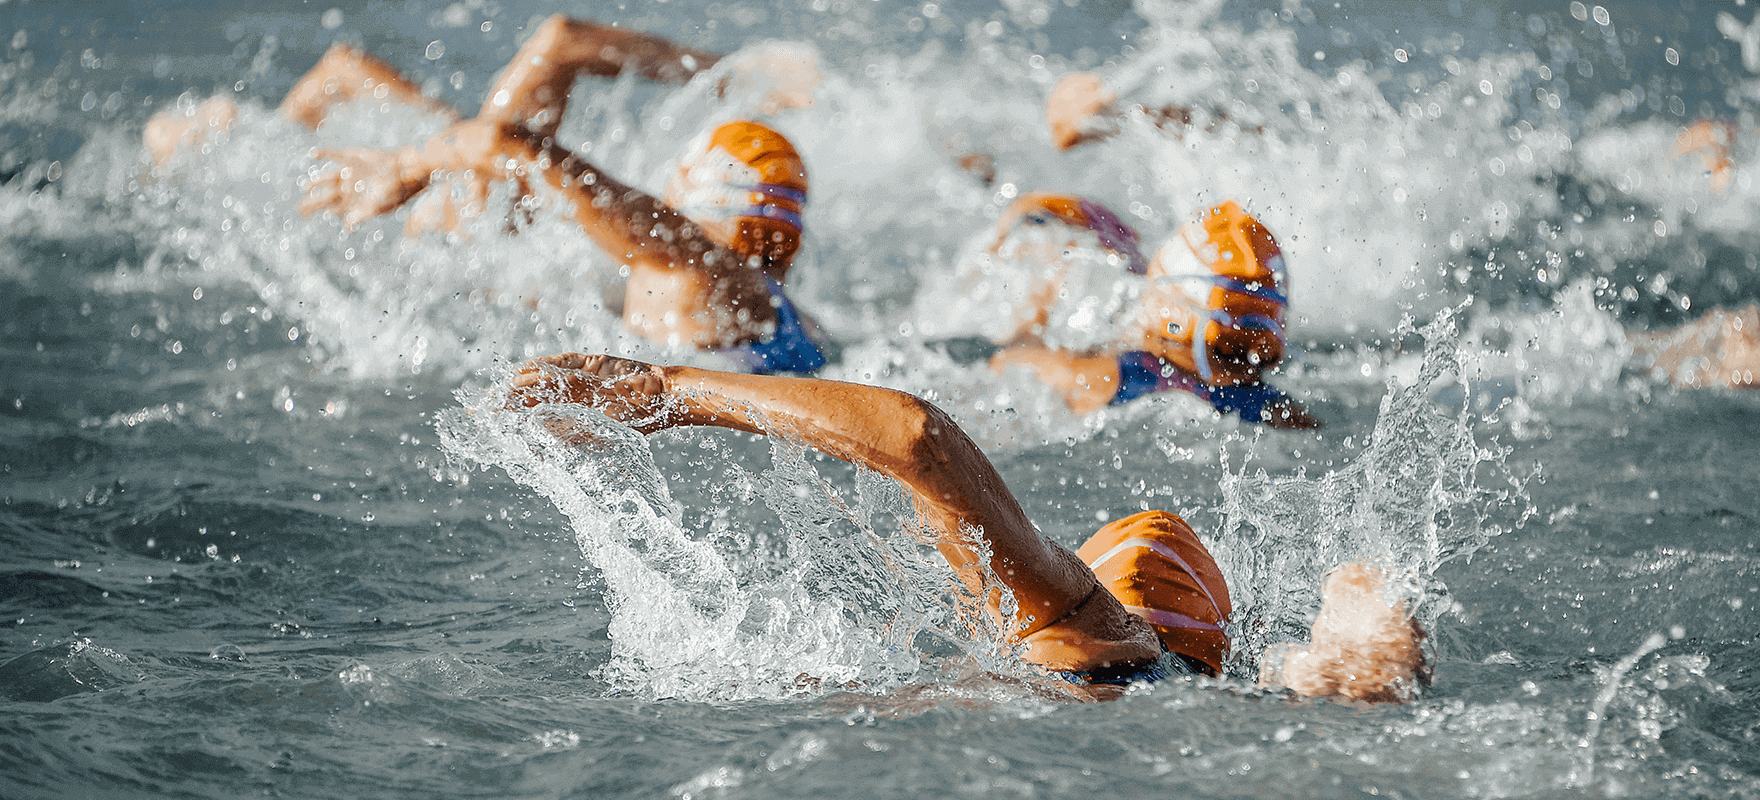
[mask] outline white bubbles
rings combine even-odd
[[[1591,16],[1597,24],[1605,27],[1611,24],[1610,14],[1605,7],[1597,5],[1591,11]]]
[[[470,24],[471,12],[464,4],[455,2],[451,4],[441,13],[441,23],[450,27],[464,27]]]
[[[1665,59],[1668,64],[1678,66],[1680,62],[1680,56],[1677,50],[1672,47],[1668,47],[1665,52]]]
[[[428,44],[424,52],[424,57],[430,60],[437,60],[444,56],[446,49],[444,43],[440,40],[434,40]]]
[[[344,15],[341,9],[337,8],[331,8],[322,13],[320,20],[320,25],[327,30],[334,30],[340,27],[343,23],[344,19]]]

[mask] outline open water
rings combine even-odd
[[[1625,335],[1760,296],[1760,188],[1754,179],[1760,36],[1754,3],[1726,2],[1096,2],[1089,0],[540,3],[522,0],[189,3],[0,1],[0,797],[43,797],[1412,797],[1754,797],[1760,794],[1760,502],[1753,491],[1760,397],[1669,388],[1629,363]],[[829,377],[891,385],[934,399],[974,432],[1045,534],[1073,547],[1102,522],[1145,507],[1184,513],[1213,545],[1235,592],[1237,653],[1229,677],[1141,686],[1114,703],[1081,703],[1025,668],[952,598],[947,568],[900,531],[909,518],[896,485],[791,445],[703,430],[641,438],[589,416],[605,446],[590,454],[556,444],[534,416],[465,411],[510,362],[558,350],[611,351],[662,361],[726,367],[726,361],[635,340],[602,302],[620,278],[575,231],[541,212],[515,236],[487,223],[463,238],[403,240],[400,217],[350,233],[294,210],[313,145],[415,144],[442,123],[418,112],[360,104],[311,134],[273,117],[273,103],[333,40],[360,43],[467,110],[534,22],[557,10],[615,22],[725,53],[778,40],[815,47],[825,76],[814,106],[775,119],[806,154],[814,185],[794,294],[843,344]],[[1201,204],[1237,197],[1280,235],[1292,270],[1295,354],[1278,379],[1329,423],[1321,433],[1263,433],[1169,395],[1077,420],[1031,383],[982,366],[983,312],[946,286],[971,285],[971,243],[1016,192],[1071,191],[1102,199],[1158,243]],[[1413,570],[1406,590],[1430,628],[1437,682],[1414,704],[1390,708],[1301,701],[1255,689],[1258,653],[1309,623],[1320,576],[1342,560],[1377,555]],[[684,140],[741,107],[706,90],[601,81],[580,84],[561,136],[613,172],[655,189]],[[1108,144],[1059,155],[1044,138],[1040,103],[1056,76],[1092,68],[1127,86],[1126,102],[1185,102],[1236,121],[1176,138],[1139,122]],[[137,142],[149,113],[221,91],[241,99],[240,127],[173,172],[149,170]],[[1727,120],[1739,130],[1730,183],[1719,190],[1673,140],[1696,118]],[[994,154],[999,176],[988,187],[957,168],[951,155],[970,148]]]

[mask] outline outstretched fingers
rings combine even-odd
[[[427,185],[425,180],[412,180],[400,172],[397,162],[398,153],[365,148],[318,149],[313,152],[316,158],[333,162],[309,181],[299,209],[306,217],[323,212],[335,213],[341,219],[345,228],[352,229],[369,219],[396,210]]]
[[[531,407],[547,403],[566,403],[590,406],[645,433],[668,427],[672,423],[664,375],[659,367],[641,362],[609,356],[568,353],[532,360],[518,367],[508,386],[508,408]]]

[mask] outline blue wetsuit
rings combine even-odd
[[[1221,414],[1238,413],[1242,419],[1251,422],[1264,422],[1267,408],[1288,396],[1262,381],[1231,386],[1212,387],[1146,351],[1131,351],[1119,355],[1120,387],[1109,404],[1118,405],[1148,394],[1173,390],[1183,390],[1208,402]]]
[[[774,330],[768,339],[721,350],[722,354],[739,361],[755,374],[770,374],[779,372],[812,373],[824,367],[827,361],[820,347],[807,334],[798,311],[783,291],[781,284],[765,275],[766,285],[773,299],[775,311]]]
[[[1107,670],[1073,671],[1058,671],[1051,674],[1072,683],[1087,685],[1114,685],[1125,686],[1139,682],[1155,682],[1169,678],[1207,674],[1209,669],[1194,667],[1195,662],[1185,656],[1164,650],[1158,659],[1147,664]]]

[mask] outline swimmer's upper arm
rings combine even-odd
[[[904,483],[912,492],[917,509],[936,538],[935,545],[974,590],[982,591],[981,549],[989,549],[989,571],[1010,588],[1024,617],[1033,617],[1032,632],[1061,617],[1089,595],[1097,581],[1079,560],[1041,538],[994,466],[951,417],[924,399],[889,389],[828,380],[733,374],[681,367],[665,367],[667,394],[682,404],[682,424],[709,425],[794,438],[838,458],[880,472]]]

